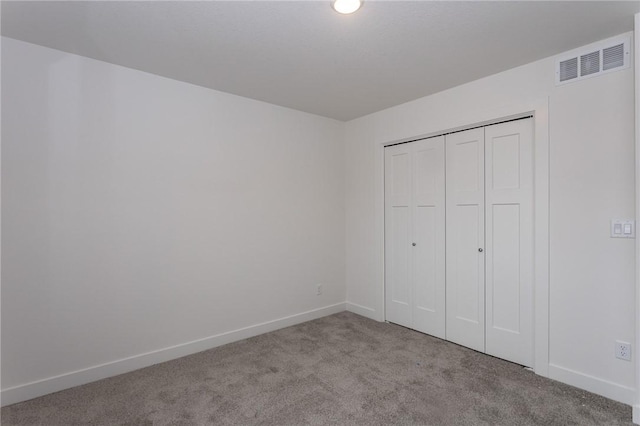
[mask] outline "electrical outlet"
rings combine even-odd
[[[318,284],[317,287],[317,293],[315,294],[320,295],[321,295],[323,290],[323,288],[322,284]]]
[[[631,344],[626,342],[616,341],[615,344],[615,357],[624,360],[631,361]]]

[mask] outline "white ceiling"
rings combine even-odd
[[[341,120],[348,120],[621,33],[633,30],[633,14],[640,11],[640,1],[563,2],[510,2],[366,1],[362,9],[353,15],[341,16],[331,9],[329,0],[321,1],[132,2],[128,1],[82,2],[2,2],[2,35],[231,93]]]

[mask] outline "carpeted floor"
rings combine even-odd
[[[344,311],[338,314],[217,348],[179,359],[3,408],[1,412],[3,425],[202,425],[210,424],[260,425],[347,424],[372,425],[412,424],[438,425],[631,425],[631,407],[540,377],[517,365],[394,325],[376,322]]]

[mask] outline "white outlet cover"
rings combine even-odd
[[[628,361],[631,361],[631,344],[626,342],[619,341],[615,341],[615,354],[616,358]]]

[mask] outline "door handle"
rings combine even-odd
[[[480,248],[479,247],[478,252],[482,253],[484,251],[482,250],[484,249]]]
[[[412,246],[416,246],[417,245],[414,241],[412,244]]]

